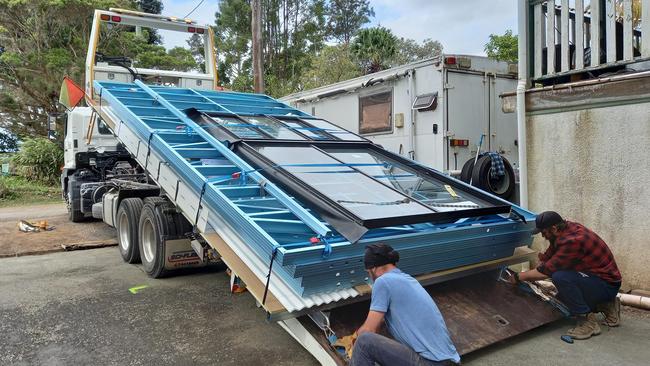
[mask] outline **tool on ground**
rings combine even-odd
[[[242,281],[240,277],[235,274],[229,269],[230,268],[226,269],[226,275],[230,277],[230,285],[231,293],[242,293],[246,292],[246,284]]]
[[[47,220],[44,220],[36,222],[29,222],[25,220],[21,220],[18,224],[19,230],[23,232],[31,232],[50,231],[54,229],[54,226],[48,226]]]
[[[129,291],[133,294],[137,294],[139,291],[149,287],[148,285],[139,285],[129,288]]]
[[[574,341],[572,337],[568,335],[563,335],[559,338],[561,338],[561,340],[567,343],[572,344],[574,343]]]
[[[477,146],[477,150],[474,162],[474,166],[475,166],[479,157],[480,153],[480,152],[485,134],[483,133],[480,138],[479,143]],[[472,185],[472,178],[470,178],[469,184]]]
[[[352,358],[354,344],[357,338],[357,334],[355,331],[353,334],[337,339],[332,345],[338,352],[345,355],[348,359]]]

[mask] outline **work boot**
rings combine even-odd
[[[598,335],[601,333],[600,327],[598,323],[597,317],[595,313],[590,313],[585,316],[580,316],[578,320],[578,325],[574,328],[567,331],[567,335],[571,336],[574,339],[582,340],[590,338],[591,336]]]
[[[620,314],[621,305],[619,297],[615,297],[615,299],[607,303],[599,304],[596,306],[596,310],[603,313],[604,317],[602,324],[611,327],[615,327],[619,326],[621,321]]]

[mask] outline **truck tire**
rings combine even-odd
[[[80,190],[81,182],[78,181],[76,175],[70,175],[67,182],[67,207],[69,219],[72,222],[81,222],[85,220],[85,216],[81,209],[81,195]]]
[[[137,198],[126,198],[121,201],[115,220],[116,224],[115,226],[118,234],[118,240],[120,253],[124,261],[128,263],[136,263],[140,262],[140,258],[138,228],[140,218],[143,207],[143,203],[141,199]]]
[[[162,278],[170,273],[165,269],[166,249],[165,240],[175,239],[184,237],[187,232],[191,231],[191,227],[187,221],[181,214],[177,212],[174,205],[161,197],[148,197],[145,202],[140,218],[139,227],[139,240],[141,259],[145,272],[153,278]]]
[[[515,189],[515,176],[513,168],[507,159],[502,156],[505,170],[505,175],[496,179],[492,179],[491,174],[491,158],[487,155],[485,155],[477,161],[472,173],[472,185],[473,185],[487,192],[504,199],[510,199]]]
[[[472,158],[465,162],[465,163],[462,168],[459,179],[464,182],[469,184],[472,174],[473,171],[475,158]]]

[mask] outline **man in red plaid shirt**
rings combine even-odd
[[[539,233],[550,242],[549,248],[543,253],[539,254],[539,263],[536,269],[518,273],[513,276],[512,282],[541,280],[550,277],[558,291],[558,297],[578,319],[578,325],[566,333],[574,339],[587,339],[594,335],[600,334],[600,328],[596,313],[601,312],[605,315],[604,324],[617,327],[620,323],[620,300],[616,297],[621,284],[621,276],[612,253],[606,243],[595,233],[581,224],[564,220],[557,212],[547,211],[537,215],[535,234]]]

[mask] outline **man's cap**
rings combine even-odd
[[[548,228],[554,225],[564,222],[564,220],[557,212],[551,211],[546,211],[541,213],[537,216],[535,222],[537,227],[533,231],[533,236],[539,233],[543,230]]]
[[[366,269],[370,269],[376,267],[388,264],[396,264],[399,260],[399,253],[390,246],[385,244],[373,244],[366,246],[364,257],[364,265]]]

